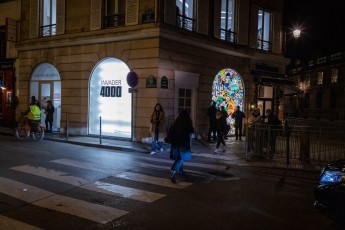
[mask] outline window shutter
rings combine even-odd
[[[137,25],[138,23],[139,5],[139,0],[127,0],[126,3],[126,25]]]
[[[176,0],[165,0],[164,15],[164,22],[168,24],[175,25],[176,25]]]
[[[251,6],[250,23],[250,47],[256,49],[258,49],[258,15],[258,11],[259,9],[257,5],[252,4]]]
[[[32,38],[36,38],[38,37],[39,19],[39,14],[38,9],[39,11],[39,5],[38,0],[30,0],[30,28],[29,37]]]
[[[64,34],[65,32],[65,0],[57,0],[56,5],[57,3],[56,15],[57,19],[56,20],[56,34]]]
[[[272,38],[273,47],[272,51],[275,53],[281,53],[282,51],[282,16],[280,12],[276,12],[274,13],[273,14],[273,40]]]
[[[221,20],[221,1],[219,0],[214,0],[214,37],[220,39],[220,35],[221,31],[220,32],[221,23],[220,18]]]
[[[198,0],[197,13],[197,32],[203,34],[207,35],[208,33],[208,27],[209,9],[209,0],[200,0],[199,2]]]
[[[90,30],[97,30],[101,29],[102,22],[101,7],[101,0],[91,0],[91,11],[90,26]]]

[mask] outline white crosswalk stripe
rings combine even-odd
[[[127,211],[117,209],[76,199],[56,194],[30,185],[0,177],[0,185],[1,189],[0,192],[7,195],[21,200],[32,204],[40,207],[66,213],[94,221],[100,223],[104,224],[112,220],[120,217],[128,213]]]
[[[41,230],[41,228],[38,228],[34,226],[18,221],[14,219],[3,216],[0,215],[0,230],[25,230]]]
[[[150,156],[135,156],[127,163],[138,168],[150,169],[166,171],[165,177],[159,177],[142,173],[129,171],[119,166],[111,166],[109,162],[105,163],[81,161],[65,158],[49,161],[59,167],[59,171],[52,166],[48,168],[37,165],[23,165],[11,167],[10,170],[51,180],[71,185],[79,188],[90,193],[95,192],[137,201],[150,203],[159,200],[168,194],[154,192],[145,190],[145,186],[152,185],[174,190],[184,189],[193,184],[189,182],[180,181],[176,184],[172,184],[168,176],[172,162],[170,159],[164,159],[154,158]],[[32,185],[3,177],[0,177],[0,193],[42,208],[48,209],[78,217],[98,223],[104,224],[114,220],[130,212],[129,210],[123,210],[93,202],[58,194],[44,189],[44,185],[40,188]],[[204,170],[225,170],[225,165],[210,164],[191,162],[185,162],[185,170],[189,173],[193,173],[193,176],[210,177],[209,174],[202,172]],[[5,229],[24,229],[33,230],[40,229],[25,223],[0,215],[0,230]],[[97,179],[93,180],[83,178],[76,176],[71,173],[77,168],[89,171],[90,175],[97,174]],[[102,179],[111,178],[119,178],[116,182],[102,181]],[[131,181],[131,186],[124,186],[126,180]],[[139,189],[133,188],[137,183],[142,183]],[[117,159],[110,155],[108,158],[113,160]],[[122,158],[120,155],[121,160],[127,160],[127,158]],[[199,168],[194,171],[193,168]]]

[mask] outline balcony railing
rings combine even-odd
[[[50,25],[41,26],[40,29],[40,35],[43,37],[48,36],[52,36],[56,34],[56,24],[52,24]]]
[[[236,36],[237,38],[237,34],[234,32],[230,30],[221,29],[221,39],[231,43],[236,43],[237,41]]]
[[[176,25],[180,28],[190,31],[194,31],[194,24],[195,20],[192,18],[187,17],[180,14],[177,14],[176,17]]]
[[[125,13],[117,13],[119,14],[108,15],[103,17],[104,23],[103,21],[104,28],[119,27],[124,26],[125,24]]]
[[[271,51],[271,42],[260,39],[258,39],[258,49],[266,51]]]

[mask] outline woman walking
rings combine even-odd
[[[182,110],[179,114],[172,126],[172,141],[171,148],[172,156],[173,160],[175,160],[171,168],[170,179],[172,183],[176,183],[176,174],[178,171],[180,175],[184,175],[185,173],[183,170],[183,164],[185,160],[191,160],[191,134],[195,132],[192,123],[192,121],[189,114],[186,110]]]
[[[150,131],[152,136],[151,150],[151,154],[155,154],[156,152],[157,145],[158,143],[159,150],[163,152],[163,143],[165,136],[166,138],[165,121],[165,113],[161,105],[162,104],[157,103],[154,108],[153,112],[152,112],[150,121],[151,123]]]

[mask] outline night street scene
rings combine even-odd
[[[166,229],[245,230],[259,229],[266,230],[345,230],[345,31],[343,27],[345,8],[341,1],[274,0],[69,0],[0,0],[0,230],[86,230],[91,229],[148,230]]]

